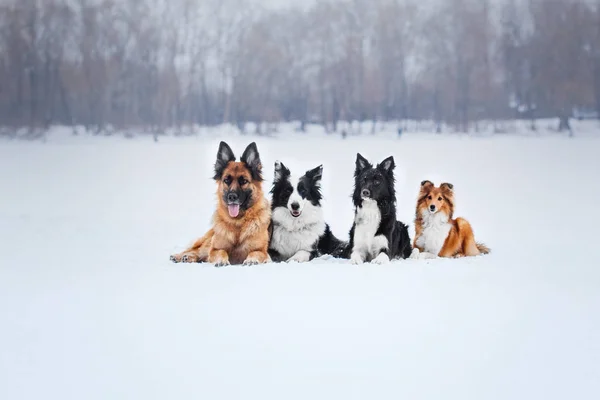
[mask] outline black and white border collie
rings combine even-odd
[[[323,254],[331,254],[346,246],[346,244],[337,239],[332,233],[325,221],[321,204],[322,197],[321,190],[321,181],[323,170],[323,165],[308,171],[299,178],[293,177],[289,169],[280,161],[276,161],[271,203],[272,211],[272,233],[269,248],[269,254],[274,262],[306,262]]]
[[[396,201],[393,172],[395,165],[393,157],[387,158],[375,167],[366,160],[361,154],[357,154],[355,174],[355,186],[353,196],[353,201],[355,208],[355,220],[350,232],[350,241],[344,253],[345,257],[351,259],[352,264],[361,264],[369,261],[376,264],[382,264],[389,263],[391,259],[400,258],[404,259],[409,257],[412,250],[407,226],[396,220]]]

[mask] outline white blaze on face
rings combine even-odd
[[[293,191],[289,198],[287,206],[291,213],[293,211],[297,212],[302,213],[302,212],[307,201],[298,193],[298,187],[299,179],[292,175],[289,177],[289,181],[293,188]],[[298,210],[293,210],[292,205],[293,203],[297,203],[299,206]]]

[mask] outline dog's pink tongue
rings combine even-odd
[[[229,206],[228,204],[228,209],[229,215],[233,218],[237,217],[239,214],[239,205],[237,204],[230,204]]]

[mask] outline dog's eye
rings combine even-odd
[[[243,177],[240,177],[238,181],[241,186],[242,184],[242,186],[246,184],[247,183],[249,182]]]
[[[229,176],[225,178],[224,181],[224,182],[226,185],[230,185],[232,182],[232,178]]]
[[[432,200],[432,196],[430,196],[432,195],[428,196],[428,200]]]
[[[374,180],[374,184],[375,186],[379,186],[381,182],[378,180]]]
[[[291,188],[287,188],[284,192],[284,194],[289,195],[291,195],[293,193],[293,189]]]
[[[438,201],[442,201],[442,197],[440,197],[439,196]]]

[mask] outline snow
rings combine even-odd
[[[598,174],[600,141],[591,135],[569,139],[564,136],[527,137],[514,135],[485,137],[404,134],[399,141],[394,134],[352,136],[345,140],[317,134],[265,137],[213,133],[187,137],[136,138],[51,135],[44,141],[0,140],[0,399],[454,399],[597,399],[600,393],[600,270],[597,254],[600,218]],[[238,156],[252,139],[257,141],[270,187],[274,160],[308,169],[324,163],[325,216],[338,236],[345,236],[352,223],[352,175],[357,151],[376,162],[394,154],[397,166],[398,218],[411,223],[416,195],[422,179],[455,184],[457,215],[469,219],[477,238],[493,248],[490,256],[456,260],[406,260],[384,265],[351,266],[348,261],[318,260],[306,264],[216,268],[206,265],[170,264],[169,255],[183,248],[206,230],[215,200],[211,169],[220,139],[226,139]]]

